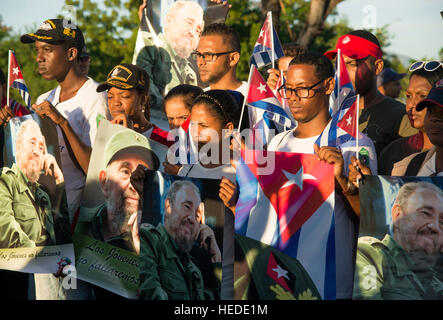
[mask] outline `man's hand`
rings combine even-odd
[[[63,174],[56,161],[56,160],[53,155],[52,155],[48,153],[44,156],[43,168],[42,168],[45,172],[45,174],[54,177],[56,184],[64,183],[64,179]]]
[[[128,221],[128,226],[130,227],[134,246],[136,254],[140,254],[140,246],[139,227],[141,219],[141,210],[138,211],[140,212],[133,213],[130,217]]]
[[[221,262],[221,253],[216,241],[215,237],[214,232],[209,226],[204,224],[200,224],[199,227],[199,232],[198,232],[195,240],[199,241],[200,243],[200,248],[202,248],[210,253],[211,257],[211,262],[213,263],[217,262]]]
[[[0,125],[5,126],[6,126],[10,119],[14,117],[16,117],[9,106],[5,106],[5,107],[0,109]]]
[[[272,68],[267,71],[269,75],[267,81],[267,83],[271,89],[277,89],[279,88],[275,88],[278,81],[279,81],[280,75],[280,70],[273,68]]]
[[[320,148],[318,145],[314,144],[314,150],[319,160],[334,165],[334,175],[338,183],[339,183],[343,190],[348,190],[347,183],[348,179],[343,176],[344,166],[344,160],[342,154],[340,150],[334,147],[330,147],[326,146]]]
[[[138,13],[139,19],[139,21],[141,21],[143,16],[143,12],[147,5],[147,0],[143,0],[143,2],[139,7]]]
[[[358,187],[357,178],[360,182],[363,178],[363,175],[371,175],[372,173],[370,169],[370,168],[365,165],[359,160],[354,156],[351,157],[351,162],[349,165],[349,174],[348,179],[357,187]]]
[[[229,7],[227,8],[231,8],[233,6],[230,4],[228,4],[228,0],[210,0],[210,2],[219,4],[223,4],[224,5]]]
[[[223,176],[220,183],[219,196],[223,202],[226,207],[231,210],[232,213],[235,213],[235,209],[238,197],[238,191],[236,185],[228,179],[224,177]]]
[[[38,105],[34,104],[32,106],[33,110],[42,118],[46,118],[47,117],[51,119],[56,125],[60,125],[66,120],[63,116],[50,102],[45,100],[46,101],[44,101]]]

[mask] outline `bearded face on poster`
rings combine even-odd
[[[167,12],[165,17],[164,32],[165,37],[171,45],[176,53],[180,58],[187,59],[195,48],[197,47],[203,27],[203,10],[197,3],[191,2],[180,1],[173,4]]]

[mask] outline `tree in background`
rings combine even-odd
[[[289,42],[296,42],[306,45],[312,50],[324,52],[334,47],[338,38],[345,33],[351,31],[346,18],[339,18],[336,11],[336,7],[342,0],[235,0],[229,0],[231,7],[226,23],[234,28],[240,34],[242,54],[237,70],[240,79],[246,80],[249,73],[249,59],[267,12],[273,11],[273,21],[282,44]],[[65,0],[65,4],[74,7],[76,15],[76,22],[83,31],[88,51],[91,56],[90,76],[99,82],[105,80],[109,71],[117,64],[132,61],[139,21],[138,16],[138,9],[143,0],[105,0],[100,2],[91,0]],[[3,25],[0,18],[0,67],[7,73],[7,49],[13,49],[20,64],[33,101],[42,93],[47,91],[56,86],[56,82],[43,80],[37,70],[34,46],[20,43],[20,34]],[[381,28],[370,31],[375,33],[384,48],[388,46],[391,36],[387,32],[387,25]],[[26,26],[25,32],[34,32],[38,26]],[[389,62],[391,58],[387,56],[385,62],[396,65],[398,61]],[[13,97],[21,101],[18,94],[13,93]],[[397,71],[402,72],[401,68],[394,67]]]

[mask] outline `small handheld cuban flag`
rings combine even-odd
[[[331,95],[329,112],[333,117],[337,111],[345,108],[342,106],[349,97],[355,96],[355,91],[350,80],[343,57],[340,49],[338,49],[336,58],[335,67],[336,70],[335,75],[335,82],[334,89]]]
[[[281,125],[288,128],[292,128],[292,123],[290,118],[280,104],[279,100],[276,97],[273,92],[254,65],[251,65],[251,72],[249,82],[249,88],[248,95],[246,101],[247,105],[265,110],[265,112],[268,112],[268,118]]]
[[[26,104],[28,109],[32,112],[31,105],[31,98],[28,89],[24,80],[23,75],[18,64],[14,54],[12,50],[9,50],[9,62],[8,75],[8,79],[7,102],[9,106],[9,89],[10,87],[18,89],[20,94],[24,100]]]
[[[250,65],[254,65],[258,68],[268,65],[272,63],[279,58],[284,56],[283,50],[276,31],[275,30],[272,23],[272,12],[268,12],[266,19],[262,27],[258,38],[254,47],[250,61]]]

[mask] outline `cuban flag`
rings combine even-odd
[[[24,80],[23,75],[12,50],[9,50],[9,64],[8,75],[9,81],[8,92],[10,87],[18,89],[20,94],[24,100],[26,104],[28,109],[32,112],[31,105],[31,98],[28,89]],[[9,91],[8,94],[9,97]]]
[[[291,119],[283,108],[271,89],[261,75],[256,67],[252,64],[249,79],[249,88],[247,97],[245,102],[248,106],[253,107],[253,111],[255,114],[255,123],[250,123],[250,127],[254,129],[257,137],[262,140],[263,145],[266,145],[272,137],[269,130],[273,129],[277,133],[284,131],[285,128],[291,129],[293,126]]]
[[[334,181],[334,170],[332,165],[319,161],[315,155],[278,152],[270,152],[254,150],[247,150],[242,152],[242,156],[237,165],[237,181],[239,188],[239,198],[236,206],[235,217],[235,231],[239,234],[265,243],[298,260],[306,270],[321,295],[323,299],[335,299],[336,295],[335,230],[334,207],[335,202]],[[260,155],[268,159],[267,166],[271,161],[275,166],[274,170],[269,170],[264,174],[262,162]]]
[[[315,142],[319,147],[326,146],[337,147],[349,141],[357,140],[358,124],[358,103],[359,95],[356,96],[348,97],[341,103],[341,107],[334,115],[328,124]]]
[[[290,128],[294,128],[298,125],[296,121],[293,117],[290,109],[289,106],[288,100],[279,94],[278,89],[284,85],[285,85],[286,81],[283,70],[280,70],[280,76],[273,90],[275,94],[276,97],[285,111],[289,116],[292,123]]]
[[[272,23],[272,12],[268,12],[266,19],[262,27],[258,38],[254,47],[250,61],[250,65],[254,65],[258,68],[271,64],[274,61],[284,56],[283,50],[276,31],[275,30]]]
[[[335,63],[335,70],[336,68],[335,77],[335,86],[330,98],[330,107],[329,109],[331,116],[334,116],[337,111],[343,108],[342,104],[349,98],[356,94],[349,77],[343,57],[339,48],[338,50]]]

